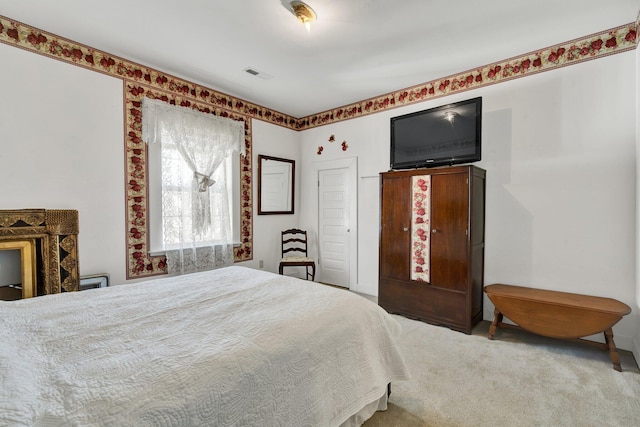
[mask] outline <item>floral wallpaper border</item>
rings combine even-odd
[[[406,88],[382,95],[301,118],[296,118],[169,75],[138,64],[51,34],[0,15],[0,43],[8,44],[128,80],[149,84],[181,96],[190,96],[224,109],[292,129],[303,130],[351,119],[456,93],[502,82],[635,49],[638,42],[637,35],[640,17],[636,21],[614,28],[466,71]]]
[[[14,46],[123,79],[149,85],[173,93],[178,96],[191,97],[219,108],[223,108],[240,114],[287,127],[294,128],[298,120],[293,117],[214,90],[110,54],[55,35],[0,15],[0,43]]]
[[[125,87],[124,98],[125,125],[126,179],[125,185],[127,221],[126,241],[127,247],[127,280],[167,273],[165,256],[150,256],[147,229],[148,220],[147,187],[148,182],[146,148],[141,138],[141,117],[140,102],[145,95],[175,104],[197,108],[201,111],[245,121],[246,157],[241,160],[241,244],[234,251],[236,261],[252,260],[253,254],[252,152],[251,117],[283,126],[293,127],[296,119],[149,68],[54,35],[16,21],[0,16],[0,43],[16,47],[122,79]]]
[[[145,95],[245,122],[245,140],[247,155],[241,166],[242,215],[241,222],[242,245],[235,251],[236,261],[250,260],[253,256],[251,130],[250,117],[295,130],[303,130],[338,122],[477,88],[635,49],[637,45],[637,30],[640,20],[608,30],[467,71],[305,117],[295,118],[228,95],[52,34],[0,15],[0,43],[16,47],[122,79],[125,86],[125,127],[126,167],[128,279],[167,273],[164,258],[148,256],[147,217],[147,195],[146,150],[141,140],[139,103]]]
[[[535,74],[594,59],[635,49],[637,45],[637,35],[638,21],[598,33],[484,66],[372,98],[305,117],[298,120],[296,129],[303,130],[355,118],[452,94]]]
[[[163,274],[167,272],[166,260],[164,256],[149,256],[147,229],[148,217],[147,212],[148,176],[146,168],[147,162],[147,152],[145,144],[141,139],[142,123],[141,103],[144,97],[161,100],[168,103],[196,109],[203,112],[244,122],[246,155],[241,158],[240,172],[241,176],[240,190],[241,194],[241,214],[240,246],[234,248],[235,261],[243,261],[252,259],[253,218],[252,213],[252,170],[251,121],[241,114],[214,107],[207,103],[181,96],[146,85],[125,81],[126,129],[126,156],[127,160],[126,181],[128,273],[132,277],[139,277],[154,274]]]

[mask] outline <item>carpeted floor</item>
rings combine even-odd
[[[526,426],[640,426],[640,372],[631,352],[620,351],[623,373],[613,370],[608,351],[587,343],[543,338],[521,330],[498,329],[495,341],[487,340],[489,322],[483,321],[468,335],[394,315],[404,328],[399,342],[412,375],[411,380],[393,383],[388,411],[376,413],[363,427],[401,427]]]

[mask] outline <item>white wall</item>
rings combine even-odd
[[[260,261],[263,261],[263,269],[272,272],[278,272],[278,263],[281,257],[281,231],[298,226],[301,201],[300,182],[301,178],[300,153],[300,137],[299,132],[261,121],[256,119],[252,119],[252,138],[253,190],[254,212],[253,224],[254,228],[254,248],[253,259],[239,264],[254,268],[260,268]],[[258,155],[265,155],[295,160],[294,214],[257,215],[258,197]]]
[[[478,164],[487,171],[485,283],[506,283],[616,298],[633,307],[634,311],[615,327],[616,343],[622,348],[631,348],[632,337],[636,334],[637,316],[635,270],[635,195],[636,189],[635,134],[635,52],[617,55],[447,97],[302,132],[301,160],[304,170],[310,169],[314,161],[357,155],[359,167],[359,222],[358,291],[377,295],[379,197],[378,178],[368,178],[389,169],[389,118],[395,116],[477,96],[483,96],[483,160]],[[310,229],[317,229],[317,214],[305,209],[304,197],[315,197],[314,178],[303,175],[301,224]],[[326,138],[334,133],[337,141],[347,140],[350,149],[345,153],[330,146]],[[491,320],[493,308],[485,297],[484,319]],[[326,146],[321,157],[316,154],[318,144]]]
[[[314,163],[357,157],[358,178],[357,183],[358,211],[358,243],[357,284],[349,289],[372,295],[377,295],[378,273],[379,188],[378,173],[389,169],[389,127],[388,118],[396,113],[383,112],[378,114],[302,131],[301,158],[302,168],[306,171],[315,169]],[[318,215],[315,211],[317,203],[308,202],[309,198],[317,198],[317,176],[306,174],[302,176],[301,189],[303,201],[300,219],[301,226],[318,236]],[[318,259],[317,245],[313,245],[311,256]],[[340,144],[345,140],[349,148],[343,152]],[[331,135],[335,135],[335,143],[328,142]],[[319,145],[323,147],[322,154],[317,154]]]
[[[47,209],[76,209],[80,212],[79,257],[81,275],[109,273],[114,284],[125,279],[125,245],[123,87],[120,80],[8,46],[0,43],[0,92],[2,96],[0,108],[0,209],[42,208]]]
[[[640,307],[640,170],[636,169],[636,307]],[[636,61],[636,78],[635,82],[636,86],[636,165],[640,164],[640,121],[637,116],[640,111],[640,49],[636,49],[635,57]],[[633,352],[637,361],[640,360],[640,316],[636,316],[635,335],[633,341]]]

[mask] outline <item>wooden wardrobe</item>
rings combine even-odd
[[[478,167],[465,165],[439,168],[404,170],[381,173],[380,188],[381,199],[379,261],[379,287],[378,304],[389,312],[444,326],[470,334],[474,325],[482,319],[483,306],[485,180],[486,172]]]

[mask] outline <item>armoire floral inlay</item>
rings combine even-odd
[[[431,232],[430,225],[431,175],[419,175],[412,177],[411,181],[412,189],[411,241],[412,256],[411,257],[411,280],[427,282],[430,282],[430,255],[429,251],[430,247],[429,241]]]

